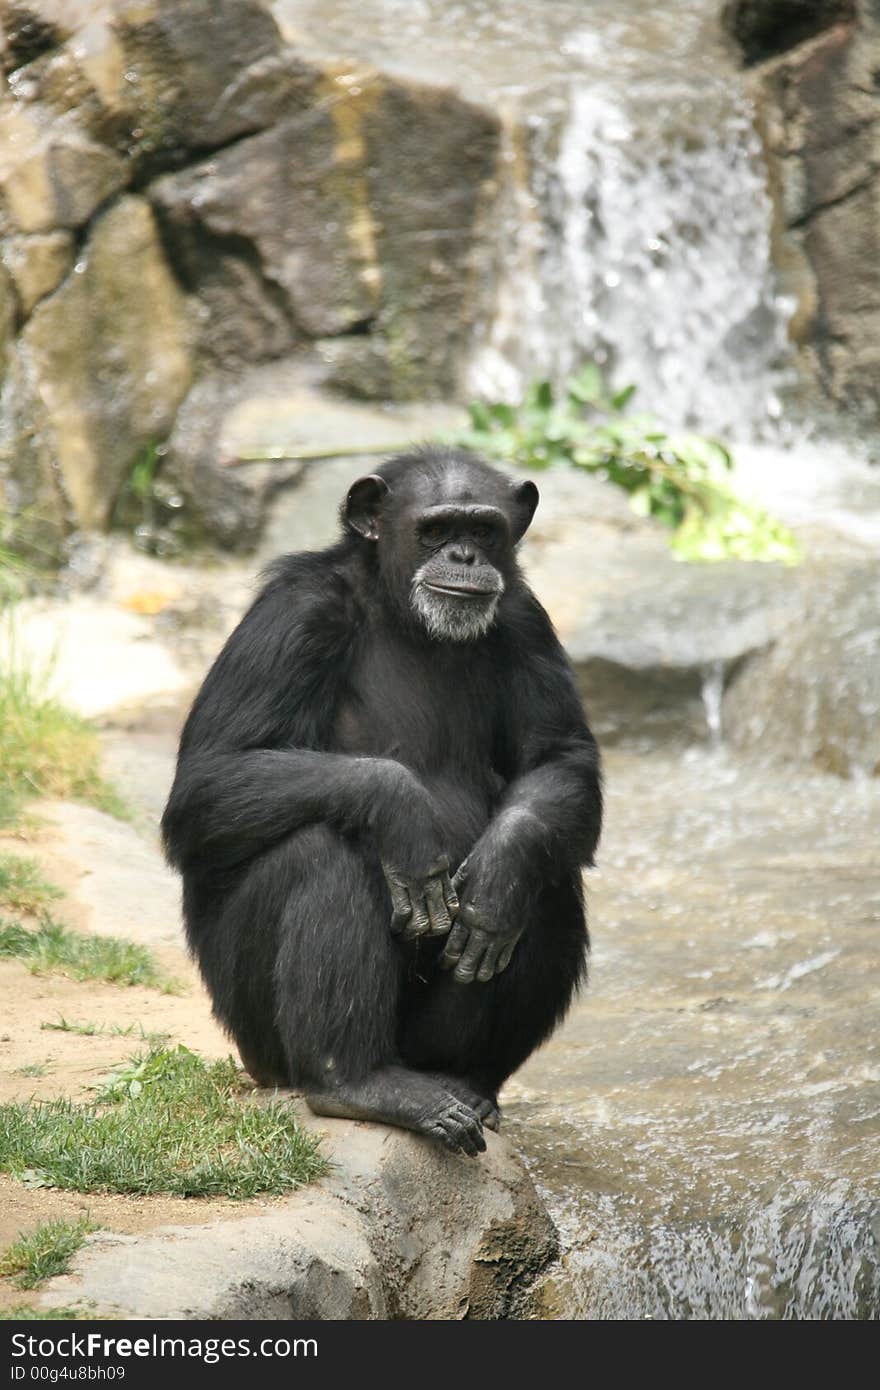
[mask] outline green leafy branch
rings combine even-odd
[[[565,463],[607,479],[626,492],[636,513],[654,517],[673,531],[671,546],[680,559],[708,561],[731,558],[796,564],[800,556],[794,538],[782,523],[736,495],[726,478],[734,464],[729,450],[719,441],[694,434],[669,434],[651,414],[626,412],[636,389],[633,385],[611,393],[597,365],[590,363],[568,381],[560,394],[545,380],[534,384],[517,406],[502,402],[475,402],[469,407],[470,427],[456,437],[456,442],[501,461],[536,470]]]

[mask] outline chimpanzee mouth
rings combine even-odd
[[[443,641],[464,642],[484,636],[494,621],[504,589],[503,579],[499,575],[493,587],[476,584],[472,578],[457,582],[453,577],[444,584],[424,577],[421,571],[414,576],[411,592],[411,602],[414,611],[432,638]]]
[[[484,588],[475,586],[453,585],[442,585],[422,580],[422,586],[435,593],[457,598],[490,600],[497,599],[499,592],[497,588]]]

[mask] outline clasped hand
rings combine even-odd
[[[522,930],[520,926],[512,924],[503,904],[510,896],[510,882],[493,886],[493,880],[504,879],[493,856],[483,856],[476,848],[450,879],[448,859],[439,859],[424,876],[408,877],[383,862],[383,869],[392,899],[391,933],[405,940],[446,935],[447,940],[438,963],[445,969],[454,969],[454,978],[461,983],[487,982],[507,968]],[[493,911],[491,903],[502,904]]]

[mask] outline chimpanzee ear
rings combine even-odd
[[[389,490],[385,481],[377,475],[368,475],[355,482],[349,490],[343,509],[343,521],[346,526],[372,542],[379,539],[379,520],[383,501]]]
[[[539,501],[539,493],[535,484],[531,481],[526,481],[513,489],[513,510],[511,520],[511,529],[514,545],[520,540],[530,525]]]

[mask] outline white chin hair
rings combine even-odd
[[[464,642],[483,637],[493,623],[501,594],[494,594],[490,602],[483,602],[471,599],[457,599],[429,589],[416,578],[412,587],[411,600],[413,609],[431,637],[441,641]]]

